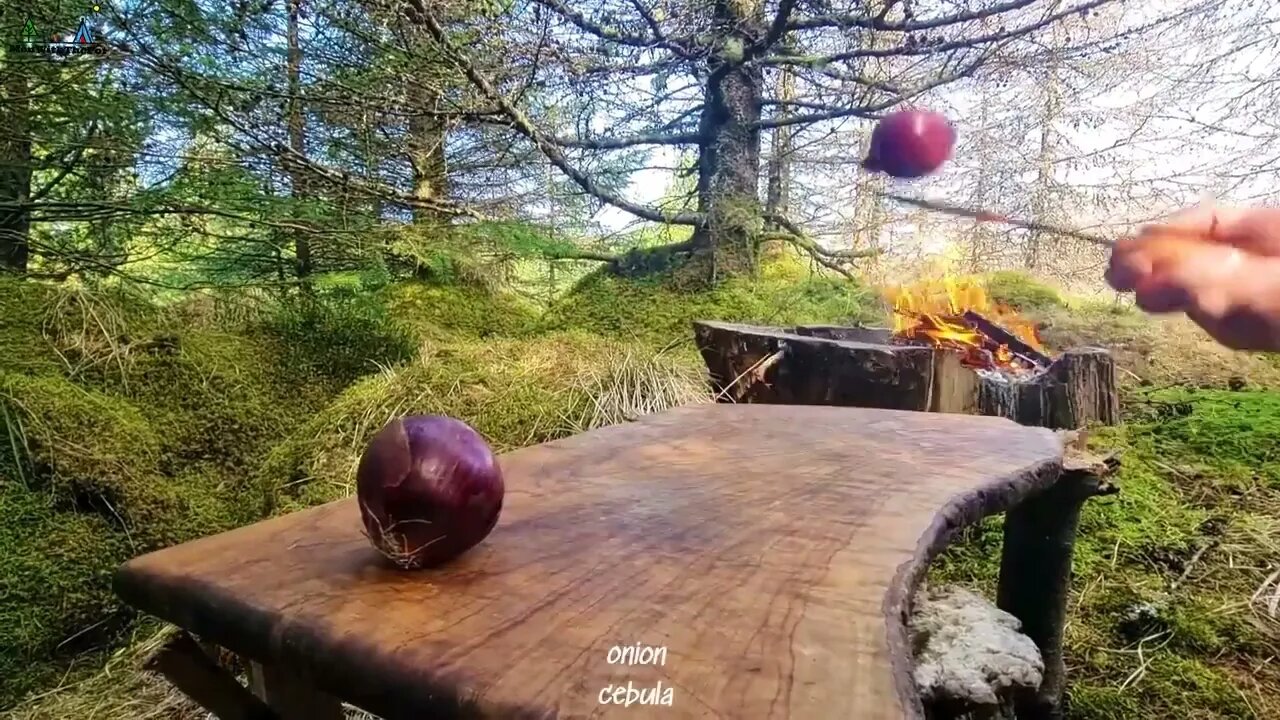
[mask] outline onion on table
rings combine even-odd
[[[503,504],[504,484],[498,461],[485,439],[469,425],[453,418],[431,415],[419,415],[393,419],[370,440],[357,467],[357,497],[365,530],[374,547],[397,566],[407,570],[437,566],[459,556],[481,542],[495,526]]]
[[[935,112],[919,110],[905,110],[888,114],[880,119],[873,131],[867,156],[862,162],[863,169],[875,172],[883,172],[896,178],[918,178],[934,172],[951,158],[956,138],[955,128],[944,116]]]

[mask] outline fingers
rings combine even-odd
[[[1158,222],[1143,227],[1139,233],[1139,237],[1161,234],[1179,233],[1206,240],[1215,240],[1238,224],[1243,213],[1240,209],[1208,203],[1203,203],[1178,212]]]
[[[1186,309],[1192,295],[1211,291],[1237,260],[1241,251],[1234,247],[1198,241],[1180,233],[1149,233],[1120,241],[1114,248],[1106,275],[1107,280],[1117,291],[1135,291],[1140,307],[1152,312],[1172,312]]]
[[[1229,294],[1233,277],[1238,274],[1245,254],[1236,247],[1194,241],[1179,237],[1161,236],[1148,242],[1148,246],[1142,254],[1150,264],[1150,272],[1135,282],[1135,297],[1140,307],[1150,312],[1163,313],[1199,309],[1205,312],[1219,312],[1232,301]]]
[[[1134,292],[1137,304],[1145,311],[1156,313],[1184,312],[1218,341],[1235,349],[1280,350],[1280,258],[1255,255],[1234,246],[1190,240],[1184,236],[1154,233],[1117,243],[1106,278],[1116,289]]]
[[[1215,243],[1233,245],[1259,255],[1280,256],[1280,208],[1237,208],[1206,203],[1176,213],[1160,222],[1147,225],[1140,229],[1137,239],[1145,239],[1165,235],[1182,235],[1188,238]]]
[[[1105,277],[1109,285],[1122,292],[1133,291],[1139,308],[1154,313],[1184,312],[1219,342],[1236,349],[1259,350],[1280,350],[1280,208],[1237,209],[1206,203],[1178,213],[1157,224],[1145,226],[1135,237],[1123,239],[1115,245]]]
[[[1104,277],[1107,283],[1117,290],[1123,292],[1133,291],[1141,280],[1150,275],[1152,267],[1150,259],[1144,250],[1144,244],[1140,238],[1125,238],[1118,241],[1113,249],[1108,268],[1105,272]]]

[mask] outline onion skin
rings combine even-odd
[[[357,496],[365,532],[376,549],[402,569],[411,570],[437,566],[459,556],[482,541],[496,525],[503,503],[504,481],[493,451],[475,429],[454,418],[427,415],[399,418],[389,423],[372,438],[357,467]]]
[[[956,130],[942,114],[928,111],[908,110],[888,114],[879,121],[873,131],[868,154],[861,164],[865,170],[882,172],[898,178],[919,178],[936,171],[951,158],[956,138]]]

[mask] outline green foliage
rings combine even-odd
[[[412,356],[416,344],[407,327],[392,316],[385,302],[375,295],[347,288],[333,288],[322,294],[301,296],[284,302],[274,314],[263,321],[265,331],[277,341],[286,363],[305,375],[342,386],[382,366],[402,362]]]
[[[990,274],[986,279],[986,288],[991,299],[1004,305],[1021,311],[1034,311],[1066,306],[1064,300],[1058,291],[1025,273],[1014,271],[1001,271]]]

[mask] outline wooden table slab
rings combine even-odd
[[[907,601],[928,562],[956,527],[998,510],[1055,481],[1061,468],[1061,446],[1051,432],[998,418],[834,407],[724,404],[688,407],[503,455],[508,498],[497,528],[484,543],[445,569],[405,573],[389,568],[364,538],[354,500],[341,501],[146,555],[127,563],[117,575],[117,591],[128,603],[256,660],[273,663],[340,698],[391,720],[434,718],[537,718],[626,717],[836,720],[917,717],[905,624]],[[609,686],[671,689],[671,705],[601,704]],[[665,664],[610,664],[610,648],[665,647]]]

